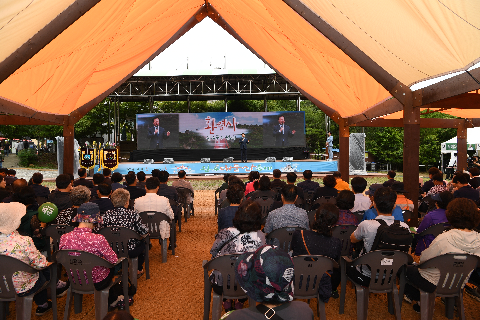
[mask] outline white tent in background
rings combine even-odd
[[[474,128],[467,128],[467,150],[480,150],[480,127],[476,127]],[[441,146],[441,153],[456,153],[457,151],[457,137],[454,137],[449,140],[442,143]]]

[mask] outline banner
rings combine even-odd
[[[92,169],[95,165],[96,154],[96,150],[93,148],[83,147],[81,148],[80,149],[80,166],[88,170]]]
[[[118,166],[118,149],[101,149],[100,152],[100,167],[103,168],[105,167],[111,169],[112,171],[116,169]]]

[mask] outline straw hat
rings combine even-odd
[[[0,233],[5,234],[9,234],[16,230],[20,225],[21,219],[26,213],[26,206],[20,203],[16,202],[9,203],[0,203]]]

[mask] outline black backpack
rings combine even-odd
[[[395,220],[390,226],[383,220],[379,219],[375,221],[377,221],[380,223],[372,246],[371,251],[380,250],[397,250],[402,251],[408,253],[408,252],[413,240],[413,237],[409,230],[409,229],[402,227],[399,220]]]

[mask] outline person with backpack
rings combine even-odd
[[[399,250],[408,252],[412,242],[413,238],[410,233],[408,225],[394,218],[392,214],[397,198],[397,194],[389,187],[380,187],[375,191],[373,199],[374,206],[379,215],[374,220],[365,220],[360,223],[357,228],[352,234],[350,238],[352,243],[356,243],[363,241],[364,245],[360,253],[362,255],[371,251],[380,250]],[[368,287],[370,282],[371,271],[366,265],[361,265],[356,267],[349,267],[346,271],[349,276],[362,286]]]

